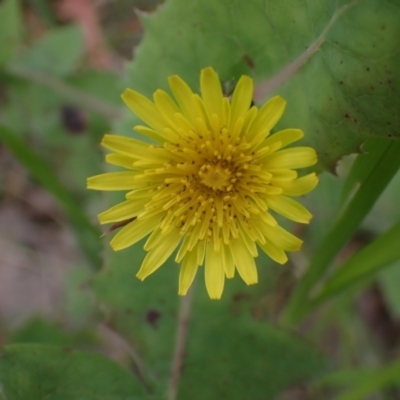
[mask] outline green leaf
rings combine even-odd
[[[351,199],[344,210],[340,213],[330,231],[325,237],[322,243],[316,251],[310,262],[308,269],[304,276],[300,281],[290,299],[288,306],[283,314],[282,320],[286,325],[291,325],[304,317],[306,313],[310,311],[309,295],[312,289],[317,282],[327,271],[330,265],[340,250],[353,235],[378,198],[400,167],[400,142],[396,141],[391,141],[380,139],[385,142],[385,151],[380,147],[376,148],[381,157],[373,157],[374,167],[369,169],[369,175],[364,178],[357,191]]]
[[[4,143],[12,152],[15,156],[28,170],[32,175],[48,192],[54,196],[64,210],[70,222],[74,227],[78,241],[86,255],[96,269],[100,267],[100,248],[101,244],[99,239],[100,233],[91,223],[75,200],[53,173],[52,170],[43,159],[33,152],[23,140],[18,137],[15,133],[5,127],[0,125],[0,141]]]
[[[10,345],[3,348],[0,354],[0,376],[3,398],[15,400],[86,400],[90,399],[113,400],[137,400],[144,399],[143,391],[134,376],[121,366],[110,360],[100,355],[75,351],[69,348],[60,348],[55,346],[37,345]]]
[[[92,287],[100,301],[111,325],[134,346],[135,352],[139,355],[139,359],[134,360],[143,380],[149,385],[154,385],[161,388],[161,392],[165,394],[173,351],[177,321],[179,298],[177,294],[178,266],[173,262],[168,262],[142,283],[135,276],[139,269],[145,255],[143,241],[130,248],[117,252],[107,249],[105,266],[95,279]]]
[[[21,39],[22,33],[22,21],[19,3],[19,0],[4,0],[0,6],[0,27],[1,25],[0,34],[0,66],[6,64],[16,51]]]
[[[368,398],[373,394],[391,385],[400,385],[400,361],[398,360],[379,370],[375,370],[373,374],[366,379],[361,382],[356,384],[351,390],[346,393],[335,398],[335,400],[363,400]]]
[[[295,127],[303,129],[306,134],[303,143],[315,147],[319,155],[319,168],[333,170],[337,160],[345,154],[359,151],[361,145],[368,137],[400,137],[398,82],[400,82],[400,24],[400,8],[397,3],[378,0],[352,0],[307,2],[303,0],[264,1],[256,0],[250,2],[226,0],[216,2],[212,0],[169,0],[153,14],[140,16],[146,33],[136,52],[134,62],[128,65],[128,85],[149,96],[158,88],[166,88],[168,75],[179,74],[197,91],[199,86],[199,70],[206,66],[214,66],[223,80],[237,79],[243,73],[253,76],[258,84],[257,100],[279,93],[288,100],[287,111],[279,127]],[[127,113],[121,124],[121,134],[129,132],[128,126],[133,124],[133,118]]]
[[[187,399],[196,400],[218,398],[218,399],[243,400],[271,399],[286,388],[300,382],[304,383],[309,379],[325,372],[328,366],[325,358],[308,344],[299,338],[288,332],[245,315],[235,315],[225,309],[206,306],[196,312],[198,317],[192,321],[189,331],[188,348],[178,398],[183,400]],[[203,312],[207,312],[207,322],[201,320],[200,316]]]
[[[400,259],[400,221],[394,226],[371,243],[356,253],[340,266],[337,271],[325,284],[321,291],[316,297],[313,302],[314,305],[317,305],[348,287],[353,285],[376,273],[382,268],[395,261]]]
[[[26,52],[19,55],[12,60],[12,65],[21,65],[28,69],[60,77],[66,76],[75,70],[84,52],[83,37],[81,30],[77,25],[70,25],[65,27],[54,29],[48,32],[31,46]]]
[[[326,360],[314,348],[296,336],[260,321],[269,317],[264,308],[269,294],[276,290],[276,274],[291,267],[274,267],[270,261],[260,255],[258,260],[260,284],[247,287],[239,277],[226,282],[223,297],[220,301],[211,301],[206,293],[204,282],[204,269],[200,268],[196,278],[194,300],[192,305],[182,374],[177,399],[210,399],[214,398],[247,399],[272,398],[267,394],[277,393],[288,386],[324,372],[327,365]],[[108,252],[106,266],[94,282],[94,289],[103,306],[109,321],[133,346],[141,361],[136,366],[142,373],[145,381],[158,392],[165,393],[167,389],[177,330],[180,298],[177,294],[179,266],[171,259],[142,283],[135,276],[145,255],[142,242],[133,247],[119,252]]]

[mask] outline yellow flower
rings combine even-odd
[[[258,283],[257,271],[254,258],[258,256],[258,247],[279,264],[287,262],[285,251],[296,251],[301,247],[302,241],[281,227],[270,212],[270,210],[298,223],[309,223],[312,215],[292,197],[310,192],[317,184],[318,179],[314,172],[300,178],[295,170],[315,164],[318,160],[314,149],[307,147],[285,148],[304,136],[300,129],[286,129],[270,135],[271,130],[283,114],[286,103],[279,95],[271,99],[259,109],[252,105],[253,83],[249,76],[241,76],[231,98],[224,97],[217,73],[211,67],[202,69],[200,79],[201,96],[194,94],[186,83],[178,76],[170,76],[169,83],[175,101],[164,90],[158,90],[153,94],[154,103],[135,91],[128,89],[121,95],[127,105],[147,126],[134,126],[136,131],[152,140],[153,144],[121,136],[105,135],[101,144],[113,152],[105,157],[108,163],[126,168],[127,171],[107,173],[88,178],[88,188],[98,190],[128,190],[125,201],[99,214],[100,224],[128,222],[111,240],[113,250],[120,250],[132,245],[150,234],[144,246],[147,254],[137,275],[142,280],[154,272],[176,251],[175,261],[181,264],[179,279],[179,295],[185,295],[193,281],[199,266],[205,265],[205,284],[210,297],[217,300],[222,295],[225,278],[233,278],[236,269],[247,285]]]

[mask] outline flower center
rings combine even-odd
[[[211,188],[215,191],[220,190],[229,190],[228,186],[231,186],[231,178],[232,174],[229,168],[218,163],[216,164],[206,164],[201,167],[198,174],[200,178],[200,182],[204,185]]]

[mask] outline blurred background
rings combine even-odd
[[[0,3],[0,64],[0,123],[9,129],[17,143],[4,143],[4,138],[0,143],[0,337],[2,344],[12,341],[25,329],[33,329],[41,324],[46,325],[50,333],[58,334],[57,325],[83,327],[96,308],[93,298],[85,289],[85,281],[100,265],[101,233],[97,226],[96,214],[103,206],[100,194],[86,191],[86,177],[103,172],[103,154],[99,145],[101,138],[119,115],[122,105],[120,94],[124,86],[122,75],[124,61],[132,59],[133,49],[140,41],[143,31],[137,16],[139,12],[151,12],[157,7],[158,1],[106,0],[28,0],[24,1],[5,1]]]

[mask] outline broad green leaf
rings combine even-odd
[[[136,51],[134,62],[128,65],[127,85],[149,96],[158,88],[166,88],[168,75],[180,74],[197,92],[200,68],[213,65],[223,80],[237,79],[243,73],[253,76],[258,84],[257,100],[279,93],[288,100],[287,111],[279,127],[295,127],[303,129],[306,135],[302,143],[314,146],[319,154],[319,168],[333,170],[336,162],[343,155],[358,151],[362,143],[369,137],[400,137],[400,121],[397,116],[400,105],[397,87],[400,77],[400,23],[400,7],[394,2],[383,2],[379,0],[327,0],[311,2],[300,0],[265,1],[199,0],[169,0],[153,14],[141,16],[145,31],[144,39]],[[129,133],[133,120],[128,113],[120,125],[120,134]]]
[[[0,5],[0,27],[1,25],[0,34],[0,66],[8,62],[12,57],[16,51],[20,42],[22,34],[22,21],[19,0],[4,0]]]
[[[0,125],[0,141],[9,148],[15,156],[27,169],[30,173],[49,193],[53,195],[64,210],[71,224],[74,226],[76,235],[79,243],[86,255],[93,265],[93,267],[98,268],[100,264],[100,250],[99,231],[93,226],[76,201],[66,189],[44,160],[31,150],[26,142],[21,139],[12,131]]]
[[[170,261],[143,282],[139,281],[135,276],[145,255],[143,241],[130,248],[117,252],[111,251],[107,242],[105,266],[94,280],[93,287],[109,321],[114,328],[118,332],[131,343],[141,361],[136,360],[136,367],[147,384],[161,387],[160,392],[165,394],[174,344],[179,302],[179,298],[177,294],[178,266]],[[110,241],[108,234],[104,240]]]
[[[247,399],[257,399],[268,394],[277,393],[287,386],[319,374],[326,366],[325,359],[313,348],[289,333],[262,322],[270,316],[266,310],[266,299],[271,298],[276,288],[276,274],[291,267],[285,266],[276,268],[260,254],[259,265],[260,284],[248,287],[237,277],[226,282],[222,300],[212,302],[206,293],[204,281],[204,269],[200,268],[196,278],[194,298],[190,315],[187,348],[183,362],[184,367],[177,399],[197,399],[220,398],[224,394],[228,399],[244,398],[244,387],[253,387]],[[142,283],[135,276],[144,257],[143,242],[133,247],[119,252],[109,252],[105,268],[94,281],[94,289],[112,326],[129,340],[141,361],[136,367],[143,373],[144,379],[158,393],[165,393],[169,384],[170,371],[175,345],[180,298],[177,294],[179,266],[171,259]],[[274,380],[268,379],[273,374]]]
[[[54,29],[48,32],[36,42],[25,52],[19,55],[12,60],[12,64],[19,65],[27,69],[60,77],[66,76],[75,70],[83,54],[84,49],[83,40],[83,36],[80,28],[74,25],[70,25],[65,27]]]
[[[235,400],[248,400],[271,399],[286,388],[299,383],[303,383],[311,378],[324,373],[327,369],[328,364],[322,355],[305,342],[291,333],[255,319],[247,315],[234,315],[231,310],[205,306],[198,310],[190,325],[187,352],[178,399],[200,400],[213,398]],[[202,320],[200,316],[203,312],[208,314],[206,320]]]
[[[353,388],[346,393],[342,395],[336,397],[335,400],[363,400],[368,398],[375,393],[389,386],[394,385],[398,386],[400,383],[400,361],[398,360],[384,367],[379,370],[375,370],[369,377],[361,382],[356,384]]]
[[[382,268],[395,261],[400,259],[400,222],[398,222],[388,231],[381,235],[371,243],[359,251],[342,264],[337,271],[325,284],[322,290],[317,296],[313,302],[315,304],[319,304],[324,300],[332,296],[348,287],[357,283],[377,272]]]
[[[2,392],[3,398],[13,400],[86,400],[90,399],[113,400],[138,400],[145,399],[143,390],[135,377],[123,367],[100,355],[75,351],[69,348],[62,348],[54,346],[21,344],[5,346],[0,353],[0,380],[2,384]]]
[[[345,208],[338,216],[333,226],[320,245],[311,260],[307,271],[300,281],[291,297],[288,305],[283,315],[283,319],[284,323],[290,325],[300,320],[308,312],[310,292],[319,279],[326,273],[331,263],[344,245],[353,235],[378,198],[400,167],[400,142],[385,140],[386,144],[386,149],[383,153],[379,147],[380,158],[373,158],[374,168],[369,169],[369,175],[365,177],[358,189]]]

